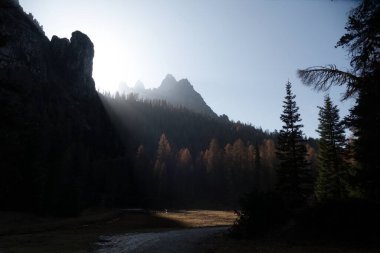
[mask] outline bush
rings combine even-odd
[[[234,225],[232,229],[233,234],[242,236],[243,235],[256,235],[264,233],[274,228],[279,227],[288,221],[290,217],[290,213],[282,199],[278,194],[274,193],[264,193],[254,192],[247,195],[241,199],[240,203],[241,207],[241,211],[236,211],[238,218]]]

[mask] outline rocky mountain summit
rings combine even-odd
[[[161,83],[161,84],[158,88],[150,89],[146,89],[141,81],[138,81],[135,86],[131,88],[125,85],[120,85],[119,92],[128,94],[133,93],[138,94],[140,98],[145,99],[160,100],[164,100],[173,105],[185,107],[195,112],[203,114],[209,116],[214,117],[218,117],[215,113],[207,104],[202,97],[194,88],[192,84],[186,79],[181,79],[177,81],[172,74],[168,74]]]
[[[70,41],[65,38],[61,39],[54,35],[51,41],[45,36],[42,29],[32,15],[26,15],[16,1],[6,0],[1,3],[2,10],[0,16],[1,25],[0,28],[1,41],[0,50],[0,77],[10,82],[40,82],[40,83],[65,81],[73,87],[75,86],[81,90],[86,89],[87,92],[94,92],[96,87],[92,78],[92,65],[94,54],[94,46],[90,39],[84,34],[78,31],[72,33]]]

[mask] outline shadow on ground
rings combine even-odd
[[[34,216],[29,214],[13,213],[0,213],[0,252],[5,253],[9,252],[16,253],[27,252],[31,253],[50,252],[72,253],[77,252],[87,252],[91,250],[95,241],[102,235],[106,235],[121,234],[131,232],[140,232],[162,230],[177,228],[184,228],[183,223],[161,216],[156,213],[144,212],[130,212],[126,210],[117,210],[115,211],[91,211],[83,213],[80,217],[63,219],[53,218],[43,218]]]

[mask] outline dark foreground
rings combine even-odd
[[[147,252],[152,253],[158,252],[169,253],[247,253],[251,252],[258,253],[324,253],[342,252],[347,253],[374,253],[380,252],[380,247],[369,244],[354,244],[350,242],[337,243],[333,242],[314,241],[295,239],[290,236],[286,236],[286,231],[278,231],[270,235],[250,240],[246,239],[234,239],[226,235],[227,228],[232,225],[236,217],[233,212],[201,210],[191,211],[147,212],[132,212],[125,210],[116,210],[85,212],[81,217],[65,219],[35,217],[27,214],[7,213],[0,212],[0,253],[91,253]]]
[[[123,237],[124,235],[133,233],[152,234],[155,232],[162,232],[174,230],[183,230],[195,228],[222,226],[231,226],[236,218],[235,214],[231,211],[215,211],[207,210],[156,212],[121,210],[98,210],[94,211],[88,211],[76,218],[42,218],[27,214],[0,212],[0,253],[42,253],[46,252],[63,253],[77,253],[92,252],[107,248],[100,245],[106,246],[107,242],[104,238]],[[213,230],[211,229],[207,232],[201,232],[198,238],[205,236],[211,235]],[[195,230],[189,233],[193,235],[198,234]],[[215,232],[221,228],[216,228]]]
[[[137,233],[133,233],[122,235],[109,236],[100,238],[98,243],[99,249],[94,252],[99,253],[121,253],[125,252],[132,253],[143,253],[141,252],[158,253],[164,252],[167,253],[183,253],[206,252],[206,250],[211,250],[211,248],[207,249],[207,242],[227,231],[228,227],[210,227],[206,228],[199,228],[175,230],[160,232]]]

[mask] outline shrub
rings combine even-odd
[[[271,229],[279,227],[289,220],[290,216],[290,213],[282,199],[278,194],[270,192],[266,193],[252,192],[242,198],[240,202],[241,210],[235,212],[237,213],[238,217],[232,229],[233,234],[242,236],[247,235],[256,235],[264,233]]]

